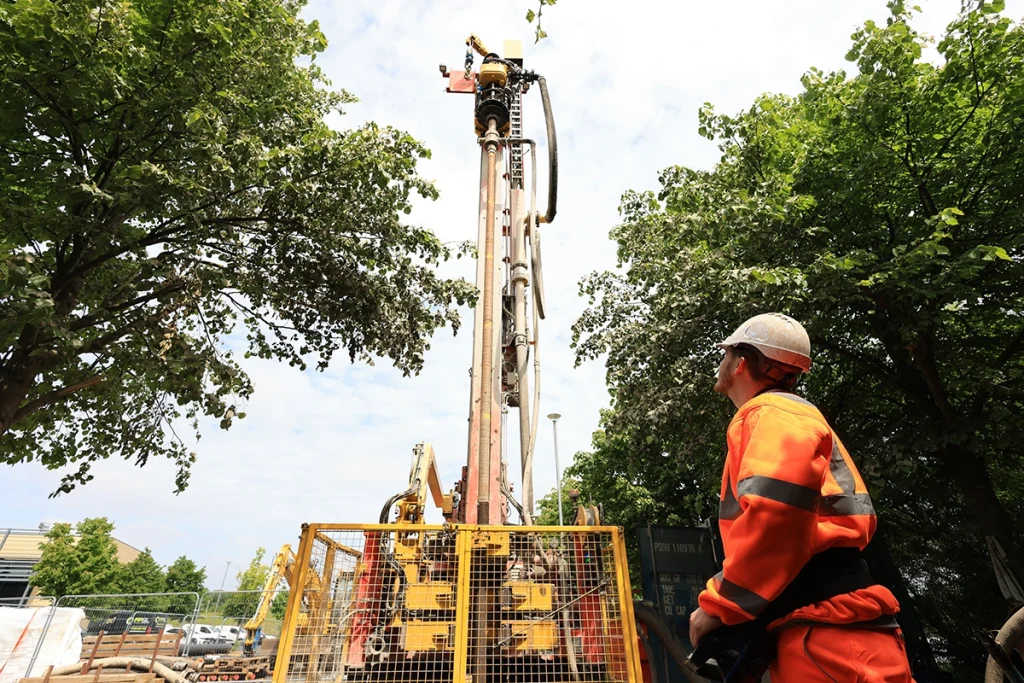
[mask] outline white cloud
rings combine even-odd
[[[544,12],[544,25],[551,38],[536,46],[524,17],[533,0],[497,3],[412,0],[313,0],[305,14],[320,21],[331,47],[319,58],[335,87],[343,87],[361,98],[338,124],[350,127],[368,119],[407,130],[430,147],[434,156],[422,165],[423,176],[436,180],[442,199],[418,204],[412,218],[434,230],[444,241],[475,238],[479,153],[474,140],[471,97],[447,95],[437,65],[461,69],[466,35],[475,31],[499,50],[504,37],[523,39],[529,66],[548,77],[559,134],[561,171],[558,219],[544,231],[548,319],[542,327],[543,392],[541,414],[560,411],[559,435],[563,469],[577,450],[586,449],[607,396],[599,363],[573,369],[569,327],[586,305],[577,295],[577,281],[589,271],[615,267],[614,245],[607,240],[623,190],[654,188],[659,170],[674,163],[709,168],[718,150],[696,134],[697,109],[707,100],[724,112],[738,111],[764,91],[798,93],[800,76],[807,68],[844,69],[850,34],[866,19],[884,20],[884,0],[701,3],[637,1],[602,5],[584,0],[566,0]],[[302,522],[375,522],[386,498],[406,485],[412,446],[421,439],[434,442],[446,483],[454,483],[465,460],[472,319],[468,315],[457,339],[448,330],[437,334],[421,376],[404,379],[385,362],[374,368],[348,365],[342,358],[326,374],[304,373],[273,362],[251,360],[243,363],[257,387],[244,419],[227,433],[207,422],[190,488],[175,498],[171,464],[157,461],[140,470],[123,461],[108,461],[95,468],[96,480],[73,494],[48,501],[60,475],[30,464],[6,469],[0,487],[5,525],[35,528],[40,521],[104,515],[117,522],[117,536],[137,547],[149,546],[165,565],[184,553],[208,567],[211,587],[219,586],[226,561],[232,561],[232,577],[261,545],[272,552],[284,542],[296,542]],[[535,475],[537,497],[554,487],[550,422],[545,420],[538,438]],[[924,0],[920,27],[936,36],[959,7],[959,0]],[[525,106],[528,136],[544,138],[539,97],[534,90]],[[473,264],[464,259],[445,266],[445,272],[473,278]],[[516,413],[510,413],[511,462],[518,462]],[[546,168],[541,168],[540,201],[545,202]],[[1019,16],[1024,0],[1009,3],[1014,16]]]

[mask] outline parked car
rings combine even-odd
[[[167,615],[153,612],[137,612],[129,610],[119,610],[110,612],[105,610],[87,610],[88,623],[83,630],[83,635],[97,635],[102,631],[106,634],[117,635],[125,633],[130,635],[158,633],[164,630],[167,624]]]
[[[218,642],[218,636],[216,631],[213,627],[203,624],[189,624],[182,627],[182,630],[185,634],[184,639],[191,644],[211,644]]]
[[[243,627],[232,625],[223,625],[217,628],[217,632],[218,638],[223,642],[233,643],[245,637],[245,631]]]

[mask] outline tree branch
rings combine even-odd
[[[883,364],[869,359],[832,342],[824,338],[819,339],[815,339],[815,343],[829,351],[831,351],[844,358],[855,363],[863,368],[868,370],[873,374],[879,378],[887,381],[891,379],[891,371]]]
[[[157,224],[146,237],[134,243],[122,246],[95,257],[78,267],[75,272],[76,275],[82,275],[110,260],[116,258],[137,248],[156,245],[166,237],[182,231],[183,227],[179,226],[171,229],[166,229],[190,214],[207,209],[228,198],[251,190],[263,187],[262,185],[250,185],[228,193],[217,196],[209,202],[185,210]]]
[[[83,171],[87,171],[87,165],[74,128],[76,124],[75,120],[65,113],[63,109],[54,101],[44,95],[25,79],[16,79],[15,81],[30,91],[37,99],[56,113],[61,121],[61,125],[67,135],[72,155],[76,163],[81,167]]]
[[[108,345],[128,334],[131,330],[142,318],[142,316],[138,316],[122,327],[94,340],[89,346],[80,351],[79,355],[97,354],[106,349]]]
[[[1024,349],[1024,328],[1022,328],[1001,353],[992,367],[1000,368],[1010,361]],[[970,415],[972,416],[980,413],[991,394],[992,388],[1003,388],[1002,385],[987,383],[977,393],[972,403]]]
[[[105,380],[104,375],[97,375],[90,378],[69,386],[51,392],[29,402],[18,408],[11,421],[11,424],[15,424],[20,420],[41,408],[63,399],[78,391],[95,385]]]
[[[101,313],[97,312],[86,315],[73,322],[68,328],[72,331],[78,331],[110,320],[111,315],[160,298],[164,296],[184,289],[184,283],[175,282],[129,301],[103,309]]]
[[[956,419],[956,412],[949,400],[948,395],[943,385],[935,364],[934,335],[930,329],[921,333],[918,343],[912,353],[912,358],[929,390],[931,397],[944,420],[951,422]]]
[[[919,197],[923,208],[928,212],[928,217],[937,215],[939,212],[933,198],[924,181],[922,179],[918,184],[917,188]]]
[[[943,145],[933,158],[923,174],[927,175],[947,150],[953,141],[973,118],[984,98],[988,93],[992,86],[981,93],[970,111],[966,116],[948,137],[944,140]]]
[[[122,146],[122,134],[128,113],[127,111],[122,113],[111,149],[107,153],[105,157],[97,166],[96,172],[93,175],[93,183],[98,187],[102,189],[107,185],[120,158],[123,151]]]
[[[297,328],[282,324],[271,322],[258,312],[240,303],[234,299],[229,292],[221,290],[221,294],[227,298],[236,308],[242,312],[252,316],[265,324],[272,329],[277,330],[299,331]]]

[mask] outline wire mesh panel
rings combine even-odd
[[[175,594],[136,594],[63,596],[56,603],[57,608],[79,608],[85,612],[85,619],[82,623],[83,635],[96,635],[101,631],[112,636],[126,633],[130,635],[153,634],[188,627],[195,613],[198,597],[197,593],[179,593]]]
[[[342,675],[347,680],[368,675],[379,676],[402,668],[417,673],[417,680],[433,680],[428,673],[447,662],[448,676],[436,680],[450,680],[451,647],[442,641],[447,639],[447,630],[440,639],[433,638],[440,613],[451,613],[454,606],[454,581],[441,579],[451,573],[441,565],[447,553],[454,568],[454,538],[447,540],[442,532],[335,529],[310,527],[305,531],[298,559],[300,565],[293,577],[302,594],[290,600],[283,638],[291,640],[279,646],[276,679],[291,681],[333,681]]]
[[[48,612],[42,635],[38,642],[29,666],[28,675],[50,663],[36,661],[56,611],[67,609],[81,609],[85,614],[81,623],[83,643],[91,637],[103,636],[108,639],[113,636],[141,636],[157,634],[175,634],[179,631],[187,632],[191,625],[198,605],[198,593],[152,593],[140,594],[69,595],[60,597]],[[186,639],[182,637],[178,654],[187,654]]]
[[[191,643],[190,654],[220,654],[243,655],[247,634],[245,627],[248,623],[253,625],[253,655],[272,655],[281,632],[281,626],[289,593],[287,589],[278,588],[272,591],[257,590],[215,591],[203,594],[195,620],[193,637],[199,642]],[[263,606],[266,616],[261,620],[255,618],[258,613],[263,613]]]
[[[503,530],[470,531],[468,593],[472,603],[468,621],[467,672],[474,680],[529,681],[576,681],[583,683],[629,680],[623,610],[612,531],[572,531],[559,533],[511,529]]]
[[[613,528],[552,528],[397,525],[345,526],[311,525],[304,530],[298,557],[297,586],[288,606],[275,674],[275,683],[321,683],[347,681],[409,681],[522,683],[568,681],[587,683],[637,682],[636,642],[621,535]]]

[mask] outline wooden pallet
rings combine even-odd
[[[21,678],[19,683],[156,683],[157,675],[152,673],[98,673],[79,675],[81,674],[46,677]]]
[[[167,634],[163,633],[149,634],[124,634],[116,635],[101,633],[97,635],[83,638],[81,661],[119,656],[152,658],[153,657],[173,657],[177,656],[180,643],[183,633]]]
[[[143,681],[138,676],[154,676],[153,671],[158,656],[171,657],[177,656],[182,634],[180,631],[174,634],[158,633],[131,635],[124,633],[118,636],[108,635],[100,631],[98,636],[89,636],[82,639],[82,669],[80,676],[91,679],[93,683],[99,683],[102,676],[102,666],[89,675],[94,660],[112,657],[134,657],[150,660],[150,670],[147,674],[129,673],[115,675],[133,677],[125,681],[105,681],[101,683],[154,683],[154,678]],[[50,673],[46,671],[46,680],[40,683],[49,683]],[[62,683],[69,677],[58,676]],[[89,683],[83,680],[78,683]]]

